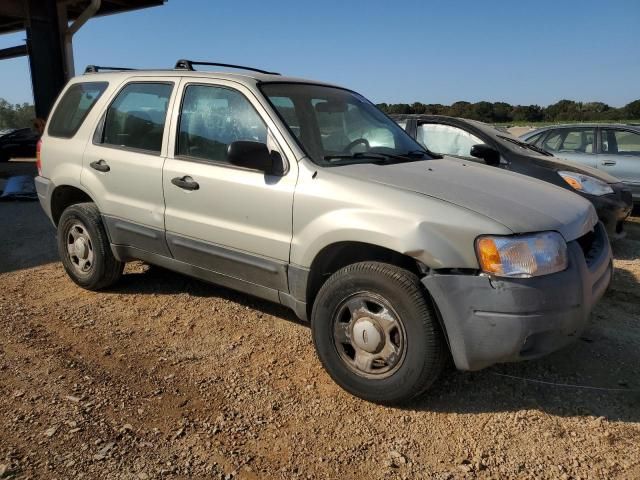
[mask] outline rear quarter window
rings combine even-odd
[[[52,116],[48,131],[48,135],[56,137],[69,138],[73,137],[80,127],[88,114],[108,86],[108,82],[85,82],[71,85],[64,94]]]

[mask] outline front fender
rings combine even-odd
[[[292,263],[308,268],[321,250],[334,243],[350,241],[377,245],[412,257],[433,269],[450,268],[478,268],[474,247],[475,238],[480,234],[493,234],[504,235],[512,233],[508,228],[489,218],[467,209],[438,199],[384,185],[368,183],[323,171],[323,177],[309,180],[302,179],[298,186],[294,203],[294,226],[290,258]]]

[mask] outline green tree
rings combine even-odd
[[[638,99],[626,105],[623,109],[628,119],[640,119],[640,99]]]
[[[21,128],[30,127],[35,117],[34,106],[26,103],[12,105],[4,99],[0,98],[0,129],[13,128]]]

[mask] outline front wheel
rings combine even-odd
[[[345,267],[331,276],[320,290],[314,303],[311,321],[313,340],[321,362],[334,381],[347,391],[366,400],[384,404],[404,403],[424,391],[439,377],[446,360],[446,347],[437,318],[417,276],[408,271],[392,265],[375,262],[362,262]]]
[[[58,250],[64,267],[67,273],[75,283],[84,288],[91,290],[99,290],[115,284],[119,279],[125,265],[115,258],[110,248],[109,241],[98,209],[94,203],[79,203],[71,206],[64,210],[58,224]]]

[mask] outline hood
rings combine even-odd
[[[577,163],[557,156],[549,157],[541,155],[531,154],[533,155],[519,155],[528,161],[529,161],[546,168],[550,168],[557,171],[564,170],[583,174],[591,176],[609,184],[615,184],[620,183],[619,179],[601,170],[583,164]]]
[[[443,200],[475,212],[500,223],[515,233],[524,233],[551,230],[559,231],[568,242],[589,232],[597,222],[597,215],[590,202],[567,190],[533,178],[473,162],[464,162],[445,157],[440,159],[383,165],[369,164],[358,164],[341,166],[331,169],[336,173],[409,191]]]

